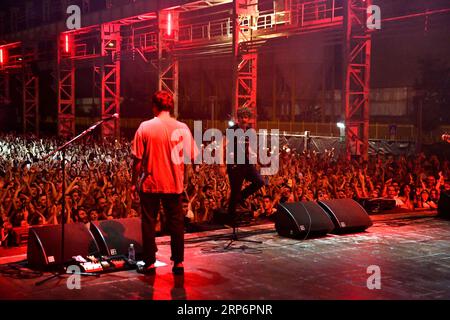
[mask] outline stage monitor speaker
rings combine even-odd
[[[438,216],[446,219],[450,219],[450,191],[445,191],[447,192],[442,191],[438,203]]]
[[[102,255],[108,256],[123,255],[128,256],[128,249],[131,243],[134,245],[136,258],[139,259],[142,257],[143,248],[142,241],[141,218],[126,218],[124,219],[104,220],[91,223],[91,231],[98,244]]]
[[[304,239],[312,237],[322,236],[333,231],[334,225],[330,218],[322,208],[316,202],[297,202],[295,203],[280,203],[277,211],[275,215],[275,228],[279,235],[287,237]]]
[[[396,202],[394,199],[378,198],[360,198],[362,199],[358,199],[358,203],[360,203],[363,208],[369,213],[379,213],[385,211],[393,210],[396,209]]]
[[[27,260],[30,267],[40,269],[50,268],[53,266],[59,266],[71,262],[73,257],[79,255],[85,257],[91,255],[98,255],[99,249],[95,240],[89,229],[82,223],[65,224],[64,231],[64,256],[61,261],[61,248],[62,242],[61,225],[51,225],[32,227],[29,230],[27,252]]]
[[[330,217],[335,226],[334,233],[346,233],[363,231],[370,227],[373,224],[366,210],[357,202],[351,199],[338,199],[336,200],[328,200],[318,201],[319,205],[323,208]]]

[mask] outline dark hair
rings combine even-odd
[[[269,199],[271,202],[273,200],[271,196],[269,195],[265,195],[264,194],[263,199]]]
[[[403,184],[400,188],[399,196],[404,196],[408,197],[410,196],[409,194],[405,194],[405,189],[408,185],[412,191],[412,189],[410,185],[406,183],[407,184]]]
[[[172,94],[166,91],[160,90],[162,91],[158,91],[153,95],[152,100],[153,105],[157,108],[158,111],[172,111],[174,108],[174,102]]]

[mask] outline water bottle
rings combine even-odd
[[[135,251],[134,244],[130,244],[129,248],[128,249],[128,259],[132,261],[135,261]]]

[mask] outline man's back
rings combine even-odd
[[[183,140],[182,147],[188,149],[195,148],[195,144],[188,128],[185,124],[170,117],[156,117],[142,123],[137,131],[132,146],[132,153],[138,158],[142,160],[144,176],[141,181],[142,187],[142,191],[148,193],[181,193],[183,189],[184,165],[182,161],[174,161],[172,154],[180,148],[180,144]]]

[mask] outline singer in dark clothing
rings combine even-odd
[[[232,217],[235,223],[236,215],[236,210],[237,206],[244,206],[245,200],[260,189],[265,184],[261,176],[258,172],[255,165],[251,163],[250,158],[250,145],[248,136],[243,137],[236,134],[234,138],[234,144],[232,149],[230,146],[230,141],[228,141],[225,152],[226,156],[226,171],[228,175],[230,186],[230,197],[229,201],[228,214]],[[249,123],[252,116],[251,109],[244,107],[239,109],[237,113],[238,119],[238,123],[227,129],[227,133],[230,129],[235,132],[241,128],[245,134],[251,127]],[[251,184],[242,190],[243,181],[249,181]],[[243,163],[241,163],[242,157],[239,157],[239,153],[244,154]],[[225,172],[225,165],[223,165],[221,169],[223,175]],[[233,163],[229,163],[231,158]]]

